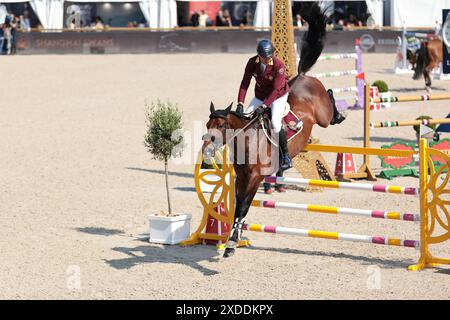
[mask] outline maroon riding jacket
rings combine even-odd
[[[264,72],[261,71],[261,62],[258,56],[250,58],[246,66],[244,75],[240,87],[238,97],[238,102],[244,103],[245,98],[252,76],[255,77],[256,82],[255,89],[255,97],[263,101],[266,106],[270,106],[274,101],[285,94],[289,91],[289,87],[286,74],[285,67],[282,61],[274,56],[272,65],[267,65]]]

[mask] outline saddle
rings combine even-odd
[[[289,103],[286,103],[285,110],[284,108],[282,124],[284,130],[285,130],[288,141],[292,139],[303,130],[303,123],[299,117],[291,110]],[[273,145],[278,146],[271,138],[270,133],[272,127],[271,124],[271,109],[267,107],[264,111],[260,121],[261,121],[261,126],[266,136]]]

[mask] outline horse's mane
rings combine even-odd
[[[231,114],[241,119],[249,121],[253,118],[253,114],[254,114],[253,112],[249,113],[239,113],[234,111],[230,111],[229,114]]]

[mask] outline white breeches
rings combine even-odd
[[[288,92],[286,94],[275,100],[270,107],[271,111],[272,117],[271,116],[272,127],[275,133],[279,133],[282,127],[282,120],[284,111],[288,98]],[[246,108],[246,113],[250,113],[257,107],[263,104],[264,102],[254,97],[251,101],[247,109]]]

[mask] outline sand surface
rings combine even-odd
[[[35,56],[1,57],[0,68],[3,78],[0,93],[0,231],[0,298],[78,298],[87,299],[110,298],[165,299],[372,299],[450,299],[450,269],[434,269],[416,273],[406,272],[406,267],[417,260],[419,253],[415,249],[254,233],[250,234],[253,247],[239,250],[232,259],[224,260],[213,246],[180,247],[150,244],[145,239],[148,228],[147,215],[166,209],[163,164],[152,159],[143,144],[145,129],[145,102],[159,99],[177,102],[184,112],[184,127],[189,130],[206,122],[211,99],[220,108],[235,100],[247,56],[230,54],[202,55]],[[253,223],[415,239],[420,235],[418,223],[339,216],[330,216],[293,211],[252,208],[247,219]],[[285,194],[275,194],[276,198],[285,201],[373,209],[418,212],[418,198],[337,190],[310,193],[290,190]],[[395,56],[388,54],[363,54],[364,70],[369,81],[386,80],[395,95],[425,94],[423,80],[413,81],[409,75],[396,75],[391,72]],[[194,190],[193,165],[192,161],[182,164],[172,162],[170,178],[173,206],[177,212],[193,214],[192,231],[197,227],[202,211]],[[450,112],[448,100],[397,104],[386,110],[372,113],[372,120],[411,120],[423,113],[440,119]],[[350,111],[344,124],[325,129],[315,128],[312,134],[326,144],[362,146],[362,111]],[[378,147],[399,138],[413,142],[415,137],[411,127],[377,130],[372,133],[372,145]],[[353,67],[351,61],[324,61],[317,64],[315,71],[334,71]],[[327,88],[354,85],[351,77],[324,80]],[[450,81],[433,81],[434,94],[450,93]],[[418,178],[396,178],[391,184],[418,186]],[[439,251],[440,256],[450,257],[449,243]],[[194,159],[198,148],[186,149],[187,158]],[[336,155],[327,155],[330,165],[334,169]],[[373,167],[379,167],[379,160],[373,157]],[[260,192],[258,198],[269,198]],[[363,160],[356,156],[358,165]]]

